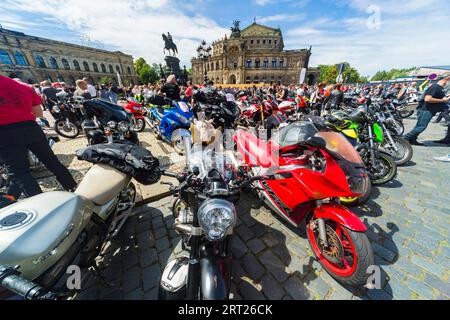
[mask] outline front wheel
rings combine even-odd
[[[80,133],[80,131],[79,127],[75,124],[65,119],[57,119],[54,125],[54,129],[57,134],[61,136],[66,138],[73,139],[77,137]]]
[[[392,139],[395,144],[397,151],[394,148],[390,141],[386,138],[381,146],[382,150],[388,154],[393,158],[397,166],[405,164],[411,160],[413,155],[413,149],[408,141],[395,135]]]
[[[146,122],[142,118],[138,118],[136,119],[135,120],[135,124],[133,126],[134,131],[139,132],[145,131],[144,130],[146,126]]]
[[[311,219],[307,226],[307,232],[310,246],[315,256],[327,272],[335,279],[344,284],[353,286],[366,284],[369,276],[367,272],[369,267],[374,264],[374,258],[372,249],[369,241],[365,233],[353,231],[332,220],[325,220],[325,224],[328,246],[325,246],[319,236],[318,227],[315,219]]]
[[[408,110],[405,108],[401,108],[403,109],[399,110],[399,115],[404,119],[409,117],[413,115],[414,114],[414,110]]]
[[[370,181],[369,180],[368,187],[366,193],[365,193],[359,197],[340,197],[341,204],[351,207],[360,206],[364,204],[369,200],[371,195],[372,185]]]
[[[397,166],[395,163],[394,159],[390,156],[384,153],[379,152],[379,155],[375,161],[375,168],[370,164],[368,168],[368,171],[371,182],[375,186],[384,184],[392,180],[396,177],[397,171]],[[372,161],[368,160],[369,164]]]

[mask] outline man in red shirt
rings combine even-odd
[[[11,182],[9,186],[8,193],[17,199],[23,191],[28,198],[42,192],[41,188],[31,174],[29,166],[28,156],[30,151],[54,174],[65,190],[70,191],[76,189],[76,183],[68,170],[57,158],[52,151],[42,130],[36,122],[36,117],[42,117],[41,99],[31,87],[13,80],[4,76],[0,76],[0,161],[7,167]]]

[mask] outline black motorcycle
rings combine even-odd
[[[226,163],[226,157],[221,154],[210,154],[206,156],[199,152],[187,157],[189,163],[186,172],[180,174],[165,172],[165,175],[177,178],[180,183],[177,187],[172,185],[171,190],[178,196],[173,205],[174,224],[173,229],[182,235],[182,247],[188,254],[170,261],[164,269],[161,279],[158,299],[169,300],[225,300],[229,298],[231,279],[231,240],[234,226],[236,222],[236,212],[234,204],[239,200],[239,195],[243,187],[250,184],[256,180],[245,178],[239,179],[238,176],[245,177],[236,173]]]
[[[86,118],[86,114],[84,110],[82,102],[84,98],[78,97],[61,97],[56,103],[54,101],[53,112],[58,115],[55,122],[54,127],[55,132],[59,135],[66,138],[73,139],[77,137],[81,133],[82,129],[82,123]]]
[[[138,133],[133,128],[133,123],[132,114],[128,113],[123,107],[102,99],[92,99],[83,101],[83,107],[86,113],[88,120],[84,120],[82,124],[82,128],[90,145],[105,143],[109,142],[126,141],[139,145]]]

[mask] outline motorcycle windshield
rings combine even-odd
[[[331,151],[338,154],[348,161],[352,163],[359,164],[363,163],[361,158],[358,153],[350,143],[340,134],[336,132],[319,132],[314,135],[323,138],[326,142],[326,148]]]

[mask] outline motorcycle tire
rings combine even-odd
[[[67,123],[65,119],[57,119],[54,125],[54,129],[57,134],[61,136],[69,139],[73,139],[77,137],[80,133],[80,131],[79,127],[75,124],[71,122]]]
[[[413,155],[413,150],[411,145],[408,141],[403,138],[397,136],[393,136],[392,138],[398,150],[399,151],[395,151],[390,144],[389,140],[385,139],[381,147],[383,151],[391,156],[394,160],[397,166],[401,166],[401,165],[405,164],[411,160]]]
[[[374,265],[374,257],[371,245],[365,233],[353,231],[338,223],[332,220],[325,220],[326,231],[330,246],[325,249],[322,245],[317,231],[312,228],[312,218],[307,226],[307,234],[310,247],[316,258],[328,273],[335,279],[341,283],[350,286],[365,285],[370,274],[367,273],[369,266]],[[347,265],[342,262],[345,258]],[[344,247],[343,240],[345,240],[345,249]],[[339,233],[334,231],[339,229]]]
[[[372,184],[369,182],[367,190],[362,196],[358,197],[340,197],[341,204],[342,204],[349,207],[355,207],[360,206],[364,204],[370,199],[372,187]]]
[[[387,126],[388,130],[393,134],[395,135],[402,136],[404,133],[405,129],[403,124],[402,121],[396,120],[395,119],[395,124],[388,123]]]
[[[385,170],[384,174],[377,176],[375,176],[372,172],[373,168],[369,168],[369,176],[371,180],[372,185],[376,186],[384,184],[389,182],[395,178],[397,174],[397,166],[395,163],[394,159],[390,156],[382,152],[380,152],[379,156],[376,160],[377,167],[378,166],[382,166],[386,169]]]
[[[145,130],[146,126],[146,121],[145,123],[144,119],[135,119],[135,124],[133,126],[134,131],[139,132],[143,132]]]

